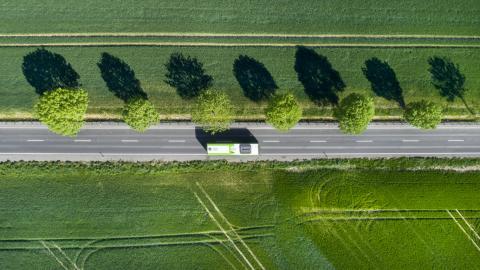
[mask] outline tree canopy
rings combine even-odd
[[[160,116],[151,102],[145,99],[140,97],[136,97],[129,100],[125,103],[122,115],[124,120],[130,127],[139,132],[143,132],[151,126],[158,123],[160,119]]]
[[[373,99],[357,93],[352,93],[343,99],[340,103],[338,107],[335,111],[335,116],[338,120],[340,129],[345,133],[352,134],[359,134],[363,132],[367,127],[373,117],[375,112]]]
[[[404,116],[405,120],[413,126],[423,129],[434,129],[441,122],[442,118],[442,107],[430,101],[422,100],[421,101],[409,103],[405,111],[404,112]]]
[[[207,89],[212,86],[213,82],[212,76],[208,75],[204,69],[203,64],[196,59],[189,56],[185,56],[180,53],[173,53],[170,57],[169,61],[165,65],[167,70],[165,82],[176,89],[178,94],[184,99],[190,99],[198,96],[202,90]]]
[[[73,90],[60,88],[58,89],[49,91],[44,93],[39,99],[34,108],[36,115],[41,122],[47,125],[50,130],[58,134],[66,136],[75,136],[83,125],[84,123],[84,118],[88,105],[88,93],[84,90],[79,89]]]
[[[202,127],[207,132],[213,134],[227,130],[233,121],[233,107],[227,94],[217,91],[208,89],[202,92],[197,99],[192,112],[192,121]]]
[[[269,102],[268,106],[265,110],[266,122],[270,124],[277,129],[281,131],[287,131],[293,127],[298,123],[302,116],[302,109],[292,94],[275,95]]]
[[[245,96],[253,101],[258,101],[265,100],[269,98],[274,94],[276,89],[278,88],[272,76],[263,63],[262,63],[251,57],[245,55],[241,55],[234,61],[233,68],[233,72],[243,91]]]

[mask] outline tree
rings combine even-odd
[[[241,55],[234,61],[233,68],[233,72],[243,91],[245,96],[253,101],[257,102],[268,99],[274,94],[276,89],[278,88],[272,76],[263,63],[260,62],[255,59],[245,55]]]
[[[80,87],[79,80],[80,76],[66,60],[62,55],[48,51],[42,48],[34,51],[24,56],[22,67],[23,74],[30,85],[35,88],[37,94],[42,95],[44,92],[60,88],[65,88],[72,89]]]
[[[467,109],[471,114],[476,114],[468,105],[465,99],[465,93],[467,90],[464,85],[465,83],[465,77],[460,71],[459,66],[455,64],[445,57],[432,57],[427,60],[430,65],[429,72],[431,73],[431,77],[433,86],[440,91],[441,96],[445,97],[448,102],[453,102],[455,98],[459,98],[463,102]]]
[[[197,99],[192,112],[192,121],[203,127],[204,130],[212,134],[224,131],[228,129],[233,120],[233,108],[228,96],[222,92],[211,90],[204,90]]]
[[[140,97],[136,97],[131,99],[126,102],[122,113],[123,119],[126,123],[136,131],[143,132],[152,125],[159,123],[160,116],[152,103],[145,99]]]
[[[213,82],[212,76],[208,75],[203,68],[203,64],[196,59],[189,56],[185,56],[179,53],[173,53],[170,57],[169,61],[165,65],[167,70],[165,82],[176,89],[178,94],[184,99],[190,99],[198,96],[202,90],[207,89],[212,86]]]
[[[84,123],[84,118],[88,104],[88,95],[86,91],[81,89],[73,90],[60,88],[58,89],[46,92],[40,97],[38,102],[34,108],[36,115],[41,122],[47,125],[50,130],[58,134],[66,136],[75,136],[83,125]]]
[[[372,98],[356,93],[352,93],[343,99],[340,103],[338,107],[335,111],[335,116],[339,121],[339,126],[341,130],[345,133],[352,134],[360,134],[365,130],[372,119],[374,115],[374,103]]]
[[[413,126],[424,129],[435,129],[437,125],[441,122],[442,118],[442,107],[430,101],[422,100],[421,101],[409,103],[405,111],[404,112],[404,116],[405,120]]]
[[[298,123],[302,116],[302,110],[295,98],[292,94],[275,95],[269,102],[268,106],[265,110],[266,122],[270,124],[277,129],[281,131],[287,131],[293,127]]]

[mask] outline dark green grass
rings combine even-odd
[[[201,1],[191,0],[182,1],[150,0],[135,1],[131,0],[106,0],[102,1],[90,0],[79,1],[69,0],[64,1],[48,0],[42,1],[20,0],[4,0],[0,10],[2,21],[2,32],[13,33],[90,32],[205,32],[228,33],[318,33],[419,34],[478,35],[480,27],[479,13],[480,5],[477,0],[462,0],[453,2],[445,0],[429,1],[350,0],[346,1],[319,0],[305,0],[299,5],[297,1],[284,0],[238,1],[230,0],[226,1],[216,0]]]
[[[478,166],[478,160],[397,159],[387,160],[316,161],[301,163],[247,163],[237,166],[219,163],[161,164],[101,164],[91,165],[76,163],[1,163],[0,197],[0,262],[3,269],[62,269],[42,246],[39,240],[45,240],[48,245],[58,244],[70,258],[84,263],[85,269],[114,269],[121,265],[123,269],[193,269],[229,269],[232,262],[238,269],[242,267],[231,245],[207,242],[215,239],[226,240],[194,196],[195,192],[206,203],[206,198],[196,184],[201,185],[267,269],[325,269],[331,267],[338,269],[413,269],[450,268],[473,269],[479,262],[478,252],[452,220],[445,214],[444,209],[459,209],[478,230],[479,226],[478,212],[466,210],[479,210],[480,174],[475,171],[463,173],[439,170],[417,170],[434,165],[449,165],[460,170],[464,166]],[[347,218],[355,217],[347,210],[410,209],[394,216],[410,219],[349,221],[336,221],[320,219],[329,215],[321,212],[333,209],[344,212],[335,216]],[[363,213],[360,217],[373,218],[374,214]],[[437,217],[437,219],[412,219],[416,217]],[[439,212],[422,213],[426,208]],[[61,257],[60,252],[52,248],[54,253]],[[145,244],[157,244],[148,248]],[[74,248],[85,245],[85,249]]]
[[[238,118],[257,118],[262,114],[265,104],[256,104],[245,98],[232,72],[233,60],[241,54],[246,54],[264,63],[274,78],[281,92],[291,91],[298,97],[305,110],[305,117],[330,116],[330,108],[313,105],[306,96],[293,68],[294,62],[295,48],[258,48],[154,47],[129,47],[115,48],[109,47],[71,48],[52,48],[51,50],[64,56],[73,66],[81,76],[81,82],[90,95],[90,104],[89,109],[90,117],[94,116],[106,118],[118,117],[123,103],[114,97],[107,89],[96,64],[102,52],[108,52],[126,61],[136,73],[144,88],[161,113],[170,117],[178,116],[187,117],[192,103],[180,99],[173,89],[164,83],[165,63],[172,52],[180,52],[197,57],[205,64],[205,68],[215,79],[214,88],[227,92],[234,101]],[[365,60],[374,56],[387,61],[395,71],[403,89],[406,103],[423,98],[440,102],[446,106],[447,115],[469,115],[461,103],[447,104],[430,83],[427,60],[431,56],[447,56],[460,66],[467,79],[466,85],[469,90],[466,98],[473,108],[480,107],[480,73],[477,68],[480,58],[479,49],[434,49],[402,48],[390,49],[368,48],[317,48],[317,52],[326,56],[340,73],[347,85],[347,89],[342,95],[357,92],[373,95],[369,83],[364,77],[361,70]],[[0,56],[4,64],[0,68],[0,111],[4,117],[31,117],[31,109],[37,97],[33,89],[26,81],[21,71],[22,58],[34,48],[1,48]],[[401,111],[396,104],[376,97],[377,115],[400,115]]]

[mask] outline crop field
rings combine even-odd
[[[21,67],[24,55],[41,47],[62,55],[79,74],[82,85],[90,94],[91,100],[87,118],[92,119],[119,119],[122,105],[108,90],[97,66],[101,53],[107,52],[126,62],[135,73],[143,88],[165,118],[188,118],[192,102],[180,99],[173,88],[165,83],[165,64],[171,53],[178,52],[196,57],[203,63],[206,71],[214,77],[213,87],[228,93],[234,102],[238,119],[262,119],[264,104],[253,102],[244,97],[240,87],[232,72],[234,60],[243,53],[263,63],[270,72],[279,88],[278,92],[293,92],[302,104],[305,118],[323,118],[331,116],[331,107],[314,105],[307,97],[294,69],[296,46],[300,45],[315,48],[316,52],[325,56],[340,73],[347,86],[341,97],[355,91],[375,96],[361,69],[365,61],[373,57],[387,61],[397,75],[406,102],[424,98],[442,103],[446,108],[447,117],[465,117],[469,114],[461,102],[447,103],[431,85],[427,59],[433,56],[445,56],[460,66],[461,72],[466,76],[467,102],[475,109],[480,109],[480,20],[478,16],[480,5],[476,0],[460,0],[452,6],[451,1],[441,0],[431,2],[374,0],[325,1],[307,0],[300,5],[295,1],[284,0],[280,1],[165,1],[161,0],[123,1],[115,0],[55,1],[5,0],[0,5],[2,28],[0,35],[0,58],[4,64],[0,68],[0,119],[29,119],[33,117],[31,108],[38,97],[22,73]],[[403,111],[394,103],[376,96],[377,115],[381,117],[399,117]]]
[[[227,33],[311,33],[322,34],[327,33],[350,34],[354,33],[369,34],[439,34],[478,35],[480,5],[477,0],[459,0],[453,5],[448,0],[423,1],[407,0],[403,1],[373,0],[360,1],[356,0],[337,1],[325,0],[304,0],[300,6],[297,1],[281,0],[239,1],[230,0],[226,1],[217,0],[199,1],[192,0],[178,1],[154,0],[106,0],[102,1],[88,0],[81,1],[69,0],[62,1],[52,0],[37,1],[25,0],[5,0],[1,3],[0,16],[2,20],[2,32],[13,33],[98,32],[204,32]]]
[[[224,169],[220,166],[201,169],[156,171],[148,166],[114,173],[110,171],[70,165],[69,169],[58,167],[54,174],[47,166],[39,165],[33,169],[21,171],[11,169],[3,170],[0,185],[0,269],[261,269],[430,269],[434,268],[457,269],[474,269],[480,264],[480,198],[480,175],[477,171],[463,172],[431,170],[333,169],[303,169],[298,164],[293,167],[263,169],[245,164],[242,169]]]

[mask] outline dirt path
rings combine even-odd
[[[64,42],[60,43],[6,43],[0,44],[0,48],[4,47],[294,47],[301,46],[323,48],[480,48],[480,44],[472,44],[468,45],[454,44],[380,44],[358,43],[234,43],[212,42],[70,42],[72,43]]]
[[[256,33],[242,33],[238,34],[232,33],[178,33],[174,32],[166,33],[159,32],[143,33],[127,33],[101,32],[99,33],[8,33],[0,34],[0,38],[40,37],[121,37],[191,37],[214,38],[285,38],[346,38],[344,39],[353,38],[384,39],[434,39],[467,40],[480,40],[480,36],[450,35],[413,35],[391,34],[387,35],[361,34],[294,34]]]

